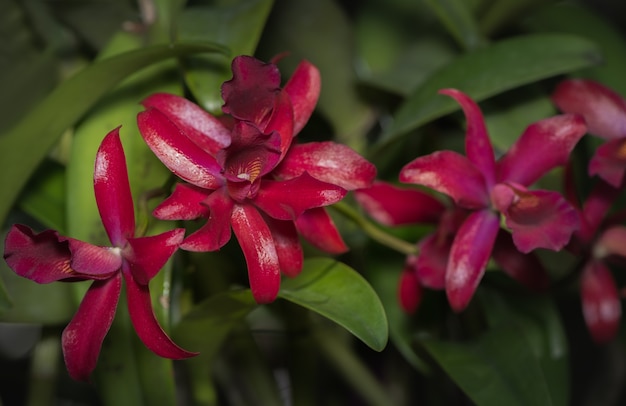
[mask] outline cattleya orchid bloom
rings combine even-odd
[[[565,163],[572,149],[587,130],[583,119],[579,115],[567,114],[553,117],[531,124],[506,154],[496,161],[481,111],[476,103],[464,93],[454,89],[444,89],[439,92],[452,97],[461,105],[468,122],[465,142],[466,156],[453,151],[439,151],[416,159],[404,166],[400,173],[400,181],[426,186],[451,197],[457,206],[471,211],[457,232],[451,247],[445,274],[445,287],[450,305],[456,311],[461,311],[468,305],[482,277],[493,250],[500,227],[499,213],[503,215],[516,248],[524,254],[538,248],[558,250],[564,247],[578,226],[578,216],[570,204],[558,192],[526,189],[546,172],[557,166]]]
[[[148,97],[143,103],[146,109],[138,115],[139,130],[147,144],[168,168],[187,183],[178,184],[171,196],[155,209],[154,215],[160,219],[189,220],[204,217],[208,223],[184,240],[180,248],[192,251],[213,251],[219,249],[229,241],[232,228],[246,259],[251,290],[258,303],[273,302],[279,290],[281,271],[288,276],[296,276],[302,268],[303,254],[298,237],[299,233],[315,246],[330,253],[340,253],[348,250],[324,207],[337,202],[350,190],[369,186],[377,173],[374,166],[348,147],[332,142],[317,142],[295,145],[291,142],[311,116],[320,93],[320,77],[317,68],[308,62],[301,62],[288,82],[281,88],[278,68],[248,56],[238,56],[232,62],[233,78],[222,85],[223,112],[229,115],[220,120],[184,98],[167,94],[158,94]]]
[[[613,186],[617,188],[623,184],[626,171],[626,100],[617,93],[597,82],[591,80],[577,79],[563,80],[552,93],[552,100],[560,110],[566,113],[576,113],[582,115],[586,121],[589,133],[604,139],[606,142],[598,148],[589,163],[588,171],[591,176],[596,175]]]
[[[102,247],[59,235],[57,231],[47,230],[37,234],[27,226],[18,224],[13,226],[6,237],[4,258],[11,269],[19,275],[39,283],[49,283],[55,281],[74,281],[93,280],[75,315],[62,334],[62,345],[65,362],[69,373],[75,380],[87,380],[95,367],[103,341],[113,321],[122,286],[122,278],[125,282],[129,313],[133,325],[138,335],[147,347],[159,356],[174,359],[181,359],[196,355],[175,345],[157,322],[152,308],[148,284],[177,249],[184,237],[184,229],[175,229],[155,236],[145,237],[135,237],[135,218],[124,153],[117,128],[109,133],[100,145],[96,159],[94,177],[95,196],[104,227],[113,247]]]

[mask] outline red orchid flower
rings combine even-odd
[[[560,110],[566,113],[576,113],[582,115],[586,121],[589,133],[607,140],[604,144],[598,147],[589,164],[588,170],[590,175],[596,175],[615,187],[620,187],[623,183],[626,170],[626,100],[617,93],[605,86],[592,80],[577,79],[563,80],[557,87],[552,95],[552,100]]]
[[[560,250],[569,240],[572,233],[579,226],[576,212],[558,192],[526,189],[548,171],[566,162],[570,152],[586,130],[582,117],[572,114],[560,115],[537,122],[529,126],[518,140],[504,156],[496,162],[481,111],[476,103],[464,93],[454,89],[446,89],[439,92],[452,97],[461,105],[468,121],[465,146],[466,156],[450,151],[440,151],[418,158],[404,166],[400,174],[400,182],[423,185],[450,196],[458,206],[471,211],[459,229],[452,245],[445,275],[446,292],[451,306],[455,311],[461,311],[467,306],[484,272],[493,249],[500,226],[499,212],[503,215],[517,249],[523,253],[527,253],[537,248]]]
[[[331,253],[343,253],[347,248],[324,207],[342,200],[348,190],[369,186],[375,176],[375,167],[348,147],[332,142],[321,142],[293,145],[292,141],[311,116],[320,93],[320,76],[316,67],[305,61],[300,63],[290,80],[281,88],[278,68],[247,56],[238,56],[232,62],[233,78],[222,85],[223,111],[230,116],[220,120],[184,98],[166,94],[156,94],[143,101],[146,110],[138,114],[138,125],[143,138],[161,161],[174,173],[188,183],[178,184],[171,196],[155,209],[154,215],[160,219],[187,220],[203,217],[208,220],[205,225],[185,239],[180,248],[192,251],[212,251],[220,248],[230,240],[232,228],[247,261],[250,286],[258,303],[273,302],[279,290],[281,271],[288,276],[296,276],[302,268],[303,255],[298,233],[317,247]]]
[[[59,235],[55,230],[47,230],[37,234],[26,225],[13,225],[6,238],[4,258],[11,269],[19,275],[39,283],[49,283],[55,281],[74,281],[93,280],[75,315],[63,332],[62,343],[65,361],[70,375],[77,380],[87,380],[96,365],[102,343],[114,318],[123,280],[125,281],[130,318],[138,335],[147,347],[159,356],[174,359],[186,358],[196,354],[182,349],[172,342],[157,322],[152,308],[148,284],[176,250],[184,237],[184,229],[176,229],[155,236],[145,237],[135,237],[135,218],[124,153],[120,140],[119,128],[110,132],[104,139],[97,153],[94,178],[95,197],[105,229],[113,247],[102,247]]]

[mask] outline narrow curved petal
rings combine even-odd
[[[347,190],[351,190],[369,187],[376,177],[376,167],[349,147],[335,142],[328,141],[326,142],[313,142],[293,145],[282,162],[277,168],[274,173],[277,178],[286,179],[296,177],[305,172],[322,181],[340,186]]]
[[[435,233],[427,236],[419,242],[419,253],[415,263],[417,277],[423,286],[437,290],[444,289],[446,282],[446,272],[453,240],[451,234],[450,238]]]
[[[178,248],[182,241],[185,235],[185,229],[179,228],[153,236],[128,239],[128,245],[124,251],[124,258],[129,264],[132,275],[139,284],[147,285],[152,278],[162,269],[165,264]]]
[[[417,189],[401,188],[386,182],[378,181],[368,188],[356,190],[354,196],[359,205],[373,218],[382,225],[393,226],[420,223],[434,223],[438,221],[445,209],[443,203],[429,194]]]
[[[514,244],[511,236],[508,232],[501,230],[497,237],[492,256],[494,260],[502,269],[507,274],[518,282],[530,289],[539,292],[544,291],[550,286],[550,278],[545,268],[537,256],[532,253],[524,254],[519,251]]]
[[[232,212],[231,218],[233,230],[243,252],[247,263],[249,280],[253,296],[258,303],[268,303],[274,301],[278,293],[280,285],[280,264],[272,234],[259,212],[252,205],[235,205]]]
[[[320,181],[311,176],[307,173],[304,173],[298,177],[283,181],[276,181],[264,180],[259,190],[256,198],[253,203],[270,216],[280,220],[294,220],[304,212],[310,209],[329,205],[339,201],[347,194],[346,190],[338,186]]]
[[[398,283],[398,298],[400,306],[405,313],[410,314],[414,314],[417,310],[421,302],[423,291],[422,287],[415,273],[415,257],[409,256],[406,262]]]
[[[295,277],[301,272],[303,265],[303,251],[298,236],[298,234],[293,221],[284,221],[266,217],[265,220],[272,234],[278,256],[281,272],[290,277]]]
[[[119,127],[109,133],[103,140],[98,150],[95,163],[94,178],[94,185],[95,197],[102,221],[110,240],[114,246],[122,247],[126,239],[134,235],[135,225],[134,208],[133,204],[124,152],[119,135]]]
[[[452,151],[439,151],[428,155],[420,157],[405,165],[400,172],[399,180],[404,183],[411,183],[425,186],[450,196],[459,206],[473,209],[487,207],[489,198],[484,177],[472,163],[464,156]]]
[[[185,136],[178,127],[161,112],[152,108],[138,114],[137,119],[139,130],[145,142],[166,167],[179,177],[197,186],[207,189],[216,189],[222,184],[221,169],[214,157],[209,154]]]
[[[619,188],[623,184],[626,171],[626,138],[609,141],[598,147],[590,161],[589,166],[589,175],[596,175],[614,187]]]
[[[343,240],[332,219],[325,208],[315,208],[306,211],[296,219],[295,223],[298,231],[311,245],[322,251],[332,254],[341,254],[347,252],[348,248]]]
[[[292,105],[288,95],[285,91],[281,91],[277,95],[272,115],[264,129],[264,133],[268,133],[275,132],[280,135],[280,152],[281,150],[280,159],[283,158],[291,146],[294,135],[294,114]]]
[[[202,217],[208,217],[209,213],[209,208],[201,203],[213,192],[209,190],[200,188],[189,184],[181,183],[177,183],[172,194],[157,206],[153,211],[153,215],[157,218],[163,220],[192,220]]]
[[[438,93],[452,97],[460,104],[464,112],[467,122],[465,145],[466,153],[467,157],[483,175],[489,189],[494,183],[496,177],[494,152],[487,130],[482,113],[479,107],[469,96],[458,90],[454,89],[443,89]]]
[[[114,319],[121,289],[122,274],[118,273],[113,277],[103,281],[94,281],[86,293],[77,312],[62,333],[62,345],[65,363],[69,373],[72,378],[79,381],[88,381],[91,373],[96,366],[103,341]]]
[[[581,226],[577,236],[586,242],[590,242],[595,237],[600,226],[605,219],[614,202],[618,197],[621,191],[600,180],[594,184],[593,188],[584,202],[581,214]]]
[[[202,252],[216,251],[223,247],[231,238],[231,225],[230,220],[234,202],[228,195],[225,188],[221,188],[214,192],[202,203],[208,207],[210,213],[206,224],[186,238],[179,248],[189,251]]]
[[[147,285],[140,284],[136,282],[129,269],[125,266],[122,271],[126,285],[126,294],[130,319],[137,334],[147,348],[156,354],[162,357],[172,359],[182,359],[191,357],[198,354],[183,349],[174,343],[161,327],[158,322],[153,311],[149,289]]]
[[[584,319],[594,341],[600,344],[605,343],[613,339],[617,334],[621,317],[621,303],[619,293],[616,286],[615,281],[609,269],[601,261],[592,261],[584,267],[581,277],[581,294]]]
[[[566,113],[577,113],[584,117],[590,133],[608,140],[626,137],[626,101],[617,93],[599,83],[589,80],[577,79],[563,80],[557,87],[551,97],[553,101],[560,110]]]
[[[165,93],[158,93],[150,96],[143,100],[142,104],[146,109],[154,108],[165,114],[175,125],[181,129],[183,133],[197,145],[212,155],[216,153],[221,149],[228,147],[231,141],[230,132],[218,119],[204,110],[198,105],[184,98],[177,95]]]
[[[598,257],[604,257],[610,255],[617,255],[626,258],[626,227],[622,226],[612,226],[604,231],[598,239],[594,247],[594,254]]]
[[[473,296],[484,273],[492,251],[499,228],[499,219],[496,214],[488,210],[481,210],[470,214],[460,228],[451,247],[450,256],[446,272],[446,291],[449,303],[454,311],[459,312],[465,309]]]
[[[550,170],[567,162],[574,147],[586,132],[586,125],[581,115],[567,114],[552,117],[536,122],[527,127],[522,135],[502,158],[497,162],[498,182],[509,181],[529,186]]]
[[[318,100],[321,88],[321,79],[319,71],[314,65],[304,59],[299,64],[289,80],[284,87],[291,100],[293,107],[294,124],[293,133],[298,134],[307,122],[312,114]]]

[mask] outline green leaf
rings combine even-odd
[[[52,161],[46,161],[37,171],[25,188],[22,196],[19,202],[20,209],[27,213],[40,222],[47,228],[55,229],[64,235],[66,229],[65,194],[66,183],[65,172],[65,168],[61,165]]]
[[[577,36],[561,34],[535,34],[503,40],[493,45],[459,57],[435,73],[404,102],[398,110],[391,128],[384,133],[378,145],[389,143],[416,128],[428,122],[458,109],[459,105],[453,99],[437,94],[438,90],[445,88],[456,88],[468,94],[477,102],[510,89],[556,75],[569,72],[600,63],[601,57],[598,48],[588,40]]]
[[[382,351],[386,345],[388,338],[388,325],[384,309],[380,300],[373,289],[363,277],[347,265],[328,258],[313,258],[305,261],[301,274],[296,278],[284,280],[278,296],[309,309],[335,322],[343,327],[376,351]]]
[[[64,131],[75,123],[105,94],[115,85],[132,73],[159,61],[191,53],[208,52],[227,53],[226,48],[212,43],[177,43],[179,44],[152,46],[129,52],[94,63],[60,85],[27,116],[7,133],[0,137],[0,150],[3,154],[0,164],[0,187],[5,195],[0,201],[0,221],[4,220],[11,206],[22,188],[37,166]]]
[[[478,25],[472,13],[466,0],[426,0],[425,3],[429,6],[438,17],[454,38],[464,49],[469,50],[476,49],[484,44],[484,40],[479,32]]]

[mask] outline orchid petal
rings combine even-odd
[[[275,106],[274,105],[273,113],[263,132],[268,133],[275,132],[280,135],[280,152],[281,150],[280,159],[282,159],[288,151],[291,145],[294,135],[294,113],[289,97],[285,91],[282,91],[277,94]]]
[[[601,261],[592,261],[584,267],[581,277],[581,294],[584,319],[594,341],[600,344],[605,343],[613,339],[618,332],[621,315],[621,304],[619,294],[613,277],[609,269]]]
[[[433,223],[437,222],[445,209],[445,206],[440,201],[431,195],[420,190],[415,189],[401,188],[385,182],[378,181],[368,188],[356,190],[354,196],[359,205],[373,218],[382,225],[393,226],[418,223]]]
[[[305,172],[322,181],[340,186],[347,190],[351,190],[369,187],[375,179],[376,169],[374,165],[347,146],[333,142],[315,142],[293,145],[281,163],[276,169],[275,176],[283,179],[296,177]]]
[[[130,265],[130,270],[135,280],[140,284],[147,285],[152,278],[162,269],[165,264],[178,248],[183,240],[185,233],[185,229],[179,228],[162,233],[158,235],[138,238],[129,238],[128,245],[123,254]]]
[[[114,246],[122,247],[127,238],[134,235],[135,229],[134,209],[123,148],[120,140],[119,127],[108,133],[103,140],[98,150],[95,163],[94,180],[95,197],[102,221],[110,240]]]
[[[426,287],[437,290],[445,288],[446,272],[448,262],[453,239],[452,237],[442,236],[435,233],[427,236],[420,241],[419,245],[419,254],[416,260],[416,275],[421,284]]]
[[[126,285],[126,294],[130,319],[137,334],[147,348],[156,354],[162,357],[172,359],[182,359],[191,357],[197,355],[197,353],[187,351],[175,344],[163,330],[156,319],[152,306],[150,294],[148,285],[137,283],[128,268],[124,267],[122,272]]]
[[[348,248],[343,240],[332,219],[325,208],[315,208],[306,211],[296,219],[295,224],[299,234],[307,240],[313,246],[322,251],[332,254],[341,254],[347,252]]]
[[[618,255],[626,259],[626,227],[620,226],[612,226],[604,231],[598,239],[595,245],[594,250],[595,255],[599,257],[604,257],[610,255]]]
[[[247,263],[249,280],[253,296],[258,303],[268,303],[274,301],[278,293],[280,285],[280,263],[271,232],[261,215],[252,205],[237,205],[233,207],[231,218],[232,228],[244,254]]]
[[[576,235],[586,242],[590,242],[596,235],[599,228],[620,193],[619,189],[615,188],[600,180],[594,184],[593,188],[584,202],[581,215],[581,226],[580,231]]]
[[[459,312],[465,309],[469,303],[484,273],[492,251],[499,228],[499,217],[489,210],[482,210],[471,213],[461,226],[455,238],[450,251],[450,256],[446,272],[446,291],[449,303],[454,311]]]
[[[527,186],[532,184],[550,170],[567,162],[572,151],[577,143],[586,132],[586,127],[583,118],[578,115],[568,114],[551,117],[534,123],[527,127],[522,135],[497,164],[498,182],[510,181]]]
[[[157,218],[163,220],[193,220],[200,217],[209,217],[209,208],[205,205],[201,204],[212,191],[194,186],[189,184],[177,183],[172,194],[157,206],[153,211],[153,215]]]
[[[231,141],[230,132],[218,119],[204,110],[198,105],[184,98],[177,95],[164,93],[157,93],[145,98],[142,104],[146,109],[154,108],[162,112],[192,141],[204,150],[213,155],[220,150],[229,146]]]
[[[65,363],[69,373],[72,378],[79,381],[87,381],[96,365],[104,338],[109,330],[115,315],[121,289],[121,276],[119,272],[113,277],[103,281],[94,281],[86,293],[75,315],[62,333],[62,345]]]
[[[319,70],[312,64],[305,60],[300,62],[291,77],[285,85],[284,89],[290,97],[293,108],[294,124],[293,133],[298,134],[307,122],[312,114],[318,100],[321,88],[321,79]]]
[[[589,176],[597,175],[602,179],[617,189],[623,184],[626,171],[626,138],[609,141],[598,147],[589,164]]]
[[[467,122],[465,145],[466,152],[466,156],[483,175],[487,186],[490,188],[495,182],[496,177],[494,151],[490,140],[482,113],[478,105],[469,96],[458,90],[454,89],[443,89],[438,93],[452,97],[460,104],[464,112]]]
[[[440,151],[417,158],[404,166],[400,173],[399,180],[404,183],[411,183],[425,186],[450,196],[459,206],[472,209],[482,208],[488,206],[488,195],[484,177],[472,163],[464,156],[452,151]]]
[[[562,81],[551,96],[553,101],[562,112],[569,113],[577,113],[584,117],[590,133],[602,138],[609,140],[626,137],[626,102],[620,95],[608,88],[596,82],[589,80],[572,79]]]
[[[502,269],[507,274],[518,282],[530,289],[539,292],[544,291],[549,287],[550,281],[548,274],[537,256],[532,253],[524,254],[519,251],[514,244],[510,233],[501,230],[497,238],[492,255],[494,260]]]
[[[152,108],[138,114],[137,119],[139,130],[146,143],[164,165],[179,177],[197,186],[207,189],[217,189],[221,184],[221,169],[214,157],[209,154],[193,142],[164,114],[158,110]]]
[[[121,269],[122,261],[121,248],[102,247],[93,245],[79,240],[68,238],[69,248],[71,252],[71,259],[70,264],[71,268],[82,276],[92,279],[105,279]]]
[[[284,181],[276,181],[264,180],[255,200],[255,204],[271,217],[282,220],[294,220],[306,210],[318,207],[326,206],[340,201],[346,195],[346,190],[338,186],[320,181],[305,172],[298,177]]]
[[[301,272],[303,265],[303,251],[298,236],[298,234],[293,221],[287,221],[277,220],[266,216],[265,220],[269,227],[273,237],[282,273],[290,277],[295,277]]]
[[[398,285],[398,298],[400,306],[406,314],[414,314],[417,310],[420,304],[423,294],[423,290],[415,273],[414,267],[415,257],[410,255],[407,259],[404,269],[401,274]]]
[[[221,188],[209,195],[203,203],[209,208],[210,212],[207,223],[202,227],[187,237],[179,248],[189,251],[200,252],[216,251],[225,245],[231,239],[231,226],[230,222],[231,214],[234,202],[228,195],[225,188]]]

